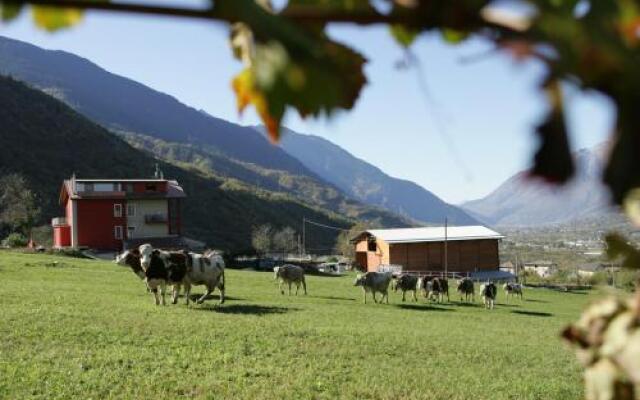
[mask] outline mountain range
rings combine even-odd
[[[494,226],[536,226],[568,223],[572,221],[605,217],[616,212],[610,205],[609,194],[601,180],[604,159],[607,153],[607,142],[593,148],[577,150],[573,155],[576,167],[576,174],[566,186],[557,187],[530,177],[526,170],[513,175],[486,197],[461,204],[464,209],[484,223]]]
[[[61,181],[74,173],[81,177],[102,178],[118,177],[125,178],[151,177],[157,164],[168,178],[177,179],[188,194],[183,210],[186,235],[204,241],[208,244],[232,253],[251,251],[251,233],[253,227],[268,223],[278,228],[288,226],[298,229],[304,216],[324,224],[345,228],[352,226],[355,220],[326,209],[312,206],[286,194],[259,189],[241,182],[212,175],[194,165],[163,162],[145,151],[137,150],[119,137],[89,120],[61,102],[16,80],[0,76],[0,136],[0,174],[18,173],[25,177],[36,196],[42,212],[40,223],[45,224],[62,211],[58,203]],[[308,247],[332,247],[336,237],[336,231],[317,230],[306,237]],[[402,223],[390,214],[388,223]]]
[[[391,226],[405,226],[417,224],[441,224],[446,216],[453,223],[471,223],[476,221],[459,208],[448,204],[414,183],[390,177],[372,165],[358,159],[332,143],[317,137],[288,132],[281,146],[272,146],[258,130],[228,122],[186,105],[171,96],[161,93],[132,80],[111,73],[85,59],[66,52],[45,50],[27,43],[0,37],[0,74],[11,76],[45,92],[66,103],[79,113],[122,137],[137,148],[167,162],[196,164],[201,172],[290,196],[313,207],[319,207],[355,220],[367,220],[376,225]]]

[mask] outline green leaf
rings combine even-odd
[[[83,15],[81,10],[68,8],[66,9],[62,9],[54,7],[40,6],[33,6],[32,14],[36,25],[48,31],[54,31],[72,26],[76,24],[81,20]]]
[[[397,25],[390,25],[390,30],[392,35],[399,44],[406,48],[408,48],[415,40],[419,32],[414,30],[411,30],[404,26],[396,24]]]
[[[13,19],[17,17],[20,13],[22,9],[23,4],[11,3],[0,3],[0,18],[4,21],[8,21]]]
[[[562,106],[562,96],[559,82],[552,80],[546,85],[545,89],[550,106],[550,110],[544,122],[538,126],[537,131],[540,141],[540,145],[534,157],[534,166],[532,170],[533,175],[541,177],[550,182],[555,183],[564,183],[574,174],[574,167],[567,136]]]
[[[441,34],[444,39],[448,42],[453,44],[457,44],[463,41],[469,37],[469,33],[467,32],[451,29],[446,28],[441,30]]]
[[[610,233],[604,238],[607,245],[607,256],[612,260],[620,259],[623,268],[634,269],[640,269],[640,250],[630,244],[626,238],[616,233]]]

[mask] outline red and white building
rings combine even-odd
[[[182,201],[186,196],[182,188],[177,181],[161,179],[77,179],[73,177],[64,181],[61,188],[59,201],[65,210],[65,216],[52,219],[54,247],[83,247],[102,250],[120,250],[127,247],[126,243],[136,240],[180,238],[182,231]]]

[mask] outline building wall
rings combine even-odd
[[[77,228],[78,241],[77,246],[83,246],[100,249],[121,249],[122,245],[122,240],[115,239],[114,230],[114,226],[122,226],[123,231],[123,235],[126,235],[126,205],[124,201],[116,200],[92,199],[85,199],[77,202],[77,221],[75,221]],[[114,216],[114,212],[113,208],[115,203],[122,204],[123,210],[122,217],[118,218]]]
[[[376,240],[376,252],[367,251],[368,248],[366,238],[356,243],[357,261],[363,260],[366,252],[367,270],[376,271],[379,265],[384,264],[402,265],[404,270],[415,271],[433,271],[444,270],[444,259],[445,255],[444,242],[425,242],[389,244],[380,239]],[[498,241],[494,239],[484,239],[483,240],[447,241],[447,267],[448,271],[465,272],[471,272],[479,270],[494,270],[499,268],[499,258]]]
[[[135,216],[127,216],[127,227],[131,226],[135,227],[133,234],[133,238],[140,238],[166,236],[169,232],[168,223],[153,223],[151,224],[145,223],[145,215],[160,214],[168,218],[168,207],[166,198],[159,200],[128,200],[126,205],[135,205]]]

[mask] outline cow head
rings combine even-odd
[[[280,275],[280,273],[281,267],[278,266],[273,268],[274,276],[274,280],[277,280]]]
[[[154,251],[153,247],[149,244],[144,244],[139,246],[140,260],[141,266],[144,271],[146,271],[149,267],[151,262],[151,258],[154,252]]]
[[[366,275],[362,274],[358,274],[354,282],[354,286],[365,286],[366,279]]]
[[[142,279],[146,278],[142,269],[140,261],[140,254],[138,249],[130,249],[132,250],[127,250],[121,254],[116,255],[115,263],[122,266],[129,266],[136,275]]]

